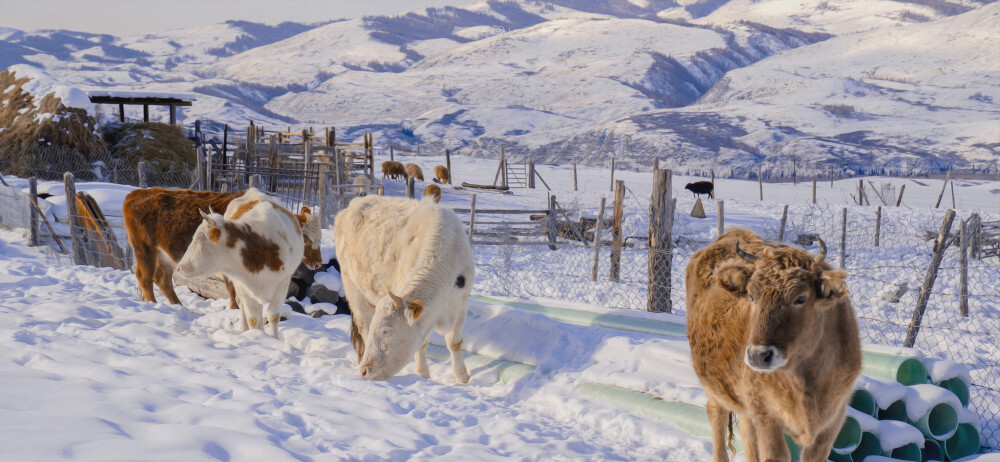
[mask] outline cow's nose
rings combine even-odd
[[[369,368],[367,367],[365,367],[361,369],[361,375],[363,378],[367,378],[369,372]]]
[[[746,363],[753,368],[759,370],[767,370],[771,369],[777,350],[774,346],[755,346],[749,346],[746,351]]]

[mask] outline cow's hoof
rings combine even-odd
[[[470,375],[467,373],[461,374],[463,375],[456,374],[454,378],[457,384],[466,384],[468,383],[470,379]]]

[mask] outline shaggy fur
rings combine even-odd
[[[382,163],[383,181],[387,178],[395,180],[402,178],[405,182],[407,175],[405,168],[402,163],[394,161],[386,161]]]
[[[846,406],[861,365],[860,341],[854,313],[844,282],[846,274],[798,248],[766,242],[750,231],[734,229],[694,254],[686,268],[687,324],[693,365],[708,397],[707,409],[713,432],[714,461],[729,461],[725,439],[732,441],[731,417],[734,412],[739,415],[739,427],[748,461],[771,460],[788,460],[789,454],[783,435],[788,433],[802,448],[802,462],[825,461],[845,418]],[[773,346],[785,361],[764,373],[750,368],[749,347]],[[753,263],[739,257],[735,250],[738,242],[742,251],[759,257]]]
[[[240,199],[231,201],[224,216],[214,213],[201,215],[203,219],[193,237],[191,244],[177,265],[178,273],[188,278],[204,277],[219,273],[232,283],[241,311],[241,327],[244,332],[251,327],[262,327],[265,318],[271,326],[271,335],[278,337],[277,324],[290,281],[304,250],[304,241],[299,219],[283,208],[273,199],[255,188],[250,188]]]
[[[442,184],[451,184],[450,172],[449,172],[448,168],[442,165],[438,165],[434,167],[434,171],[435,175],[434,182]]]
[[[425,197],[430,196],[434,203],[439,203],[442,196],[442,192],[440,187],[434,184],[429,184],[425,189],[423,193]]]
[[[417,164],[412,163],[408,163],[404,166],[407,178],[413,178],[419,181],[424,181],[424,177],[423,173],[421,169]]]
[[[353,200],[349,206],[338,214],[334,228],[336,247],[346,294],[353,316],[351,339],[358,354],[362,375],[373,380],[387,379],[399,371],[414,353],[418,376],[429,377],[426,359],[426,343],[432,330],[441,333],[449,346],[461,345],[464,320],[476,271],[469,241],[459,218],[449,209],[441,207],[426,199],[421,201],[377,196],[369,196]],[[469,376],[459,349],[454,346],[451,351],[454,378],[457,382],[467,383]],[[380,345],[377,349],[365,345]]]

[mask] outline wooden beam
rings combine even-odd
[[[149,105],[147,104],[143,106],[143,118],[144,122],[149,122]]]
[[[170,125],[175,125],[176,123],[176,105],[169,105],[169,121]]]
[[[192,106],[192,102],[176,98],[139,97],[124,97],[102,96],[91,96],[90,101],[94,104],[111,104],[152,105],[165,105]]]
[[[119,121],[123,123],[125,122],[124,108],[124,104],[119,104]]]

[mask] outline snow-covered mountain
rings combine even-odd
[[[743,175],[762,163],[771,174],[833,167],[857,171],[898,171],[997,166],[1000,136],[995,122],[1000,102],[996,63],[988,54],[999,47],[1000,5],[972,0],[632,0],[484,1],[460,8],[446,7],[391,17],[380,16],[307,25],[292,23],[269,26],[239,21],[137,37],[118,37],[73,32],[0,30],[0,68],[20,63],[40,68],[63,84],[81,87],[193,92],[201,97],[185,116],[245,126],[250,118],[265,125],[333,125],[347,138],[372,130],[379,141],[421,146],[424,153],[448,148],[463,155],[494,156],[502,144],[515,156],[533,155],[539,162],[604,164],[615,154],[625,166],[649,166],[653,155],[680,171]]]

